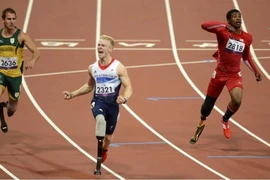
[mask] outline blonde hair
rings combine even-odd
[[[102,35],[101,34],[100,39],[102,39],[110,41],[110,43],[113,49],[114,45],[114,41],[113,37],[106,35]]]

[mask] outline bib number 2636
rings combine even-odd
[[[15,57],[5,58],[7,57],[1,57],[0,60],[0,69],[12,69],[17,68],[18,64],[17,62],[17,58]]]

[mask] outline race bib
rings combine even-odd
[[[230,51],[237,53],[242,53],[244,51],[245,45],[244,43],[236,40],[232,39],[229,38],[229,39],[226,45],[226,49],[228,49]]]
[[[215,79],[216,75],[216,71],[214,69],[214,72],[212,74],[212,78]]]
[[[96,87],[96,94],[99,95],[104,95],[113,94],[115,92],[114,85],[109,83],[107,84],[97,84]]]
[[[18,62],[17,57],[0,57],[0,69],[16,69],[18,66]]]

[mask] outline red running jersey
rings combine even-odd
[[[249,62],[245,62],[253,72],[258,72],[251,58],[250,53],[250,46],[253,40],[252,36],[248,33],[241,31],[241,34],[234,34],[230,32],[227,28],[227,24],[226,23],[216,22],[205,22],[201,24],[202,28],[207,31],[216,34],[218,43],[218,49],[213,55],[213,57],[217,60],[218,66],[218,67],[226,72],[237,72],[241,71],[240,69],[240,65],[241,59],[242,59]]]

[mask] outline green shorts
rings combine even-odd
[[[16,77],[11,77],[7,76],[2,73],[0,73],[0,86],[2,87],[3,91],[7,88],[8,90],[8,94],[9,98],[14,99],[12,100],[18,101],[20,97],[21,87],[22,80],[22,76]]]

